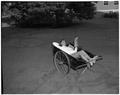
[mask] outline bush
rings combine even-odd
[[[34,26],[43,24],[44,25],[52,25],[56,23],[58,24],[60,23],[64,23],[62,22],[63,20],[63,12],[65,11],[60,8],[55,7],[57,6],[56,3],[52,4],[43,2],[43,3],[34,2],[33,4],[33,2],[29,3],[31,2],[24,3],[26,2],[22,3],[24,2],[18,2],[14,4],[10,7],[10,12],[11,10],[12,14],[11,18],[15,20],[16,24],[22,26]],[[53,16],[56,15],[56,17]],[[16,11],[17,9],[17,13]]]
[[[64,2],[9,2],[7,3],[12,3],[8,6],[11,14],[11,19],[13,19],[17,25],[24,26],[34,26],[44,24],[42,25],[47,25],[58,26],[66,24],[71,24],[73,23],[73,19],[76,17],[81,20],[82,19],[92,19],[94,17],[95,9],[94,4],[90,2],[68,2],[70,3]],[[3,10],[4,12],[4,7]]]
[[[71,2],[67,4],[67,7],[73,10],[78,18],[81,19],[92,19],[94,16],[96,12],[95,11],[96,9],[93,3],[89,2]]]
[[[103,16],[105,18],[117,18],[115,19],[119,18],[119,13],[117,12],[110,12],[108,13],[104,13]]]

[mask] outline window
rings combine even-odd
[[[118,1],[114,1],[114,5],[118,5],[119,2]]]
[[[108,5],[108,1],[104,1],[104,5]]]

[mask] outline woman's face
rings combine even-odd
[[[62,40],[61,43],[62,46],[66,46],[66,44],[65,40]]]

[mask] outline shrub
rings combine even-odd
[[[67,4],[67,7],[73,10],[78,18],[81,19],[92,19],[94,16],[96,8],[95,7],[93,3],[91,2],[71,2]]]
[[[9,7],[9,10],[11,14],[11,19],[13,19],[16,23],[17,25],[24,26],[32,26],[44,24],[47,25],[54,25],[52,26],[60,25],[69,24],[73,23],[73,19],[76,17],[81,20],[82,19],[92,19],[94,17],[95,9],[94,4],[90,2],[68,2],[70,3],[64,2],[9,2],[7,3],[11,3]],[[4,12],[4,7],[3,10]]]
[[[115,19],[119,18],[119,13],[117,12],[112,12],[112,11],[108,13],[104,13],[103,16],[105,18],[117,18]]]

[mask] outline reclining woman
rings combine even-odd
[[[98,56],[94,56],[92,59],[82,48],[78,50],[78,37],[75,37],[74,41],[74,45],[73,47],[70,43],[67,47],[65,40],[62,40],[60,44],[60,45],[65,52],[69,54],[75,58],[81,58],[88,62],[92,65],[94,64],[99,57]]]

